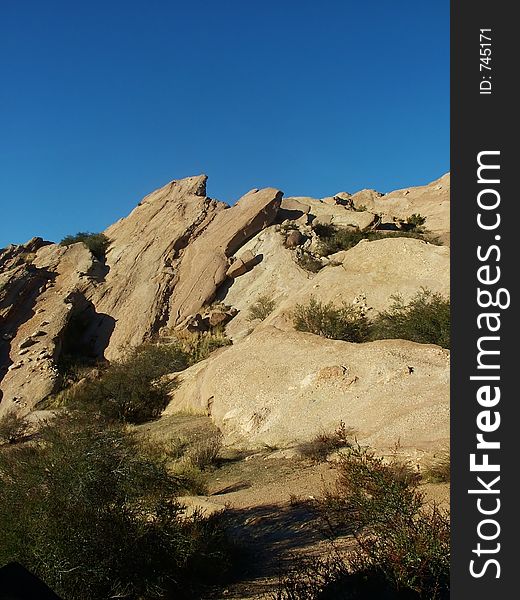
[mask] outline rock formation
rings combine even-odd
[[[384,340],[361,344],[325,339],[316,335],[267,327],[252,334],[228,349],[182,373],[180,384],[166,413],[182,410],[195,410],[209,414],[231,442],[239,444],[284,446],[300,439],[308,439],[320,431],[334,431],[342,421],[352,428],[359,440],[377,447],[391,448],[398,440],[404,448],[429,448],[449,440],[449,352],[436,346],[420,344],[401,340]]]
[[[231,206],[207,196],[205,175],[174,181],[146,196],[129,215],[105,230],[109,243],[104,257],[96,258],[82,242],[65,247],[35,238],[24,245],[8,247],[0,251],[0,416],[12,410],[24,415],[38,407],[59,386],[61,362],[70,355],[81,355],[92,360],[116,360],[126,348],[184,328],[195,331],[222,326],[234,343],[186,371],[167,411],[185,407],[209,412],[231,441],[248,439],[256,443],[286,443],[343,420],[371,443],[386,444],[400,436],[404,444],[424,446],[447,439],[448,407],[447,350],[397,340],[359,344],[335,341],[293,331],[292,314],[296,305],[315,297],[323,302],[363,302],[369,318],[388,307],[392,294],[400,293],[407,299],[423,286],[445,295],[449,294],[449,247],[401,237],[360,242],[352,248],[323,258],[318,254],[317,224],[353,231],[397,232],[413,212],[426,217],[425,227],[445,244],[449,241],[449,174],[428,185],[383,194],[367,189],[352,195],[344,191],[323,199],[303,197],[283,198],[277,189],[252,190]],[[274,309],[263,321],[250,317],[251,306],[267,296]],[[307,271],[300,258],[310,256],[318,272]]]

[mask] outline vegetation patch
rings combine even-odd
[[[349,230],[332,225],[318,224],[314,226],[314,230],[319,238],[319,242],[318,251],[321,256],[328,256],[337,252],[351,249],[363,240],[373,241],[398,237],[402,237],[418,239],[432,243],[437,243],[436,239],[427,235],[426,231],[419,223],[424,223],[423,218],[418,215],[412,215],[409,219],[411,222],[406,221],[403,225],[403,229],[398,231],[385,231],[361,230],[357,229]]]
[[[14,444],[24,440],[28,433],[29,427],[25,419],[19,416],[13,411],[7,413],[2,417],[0,419],[0,446],[4,444]]]
[[[216,326],[208,331],[202,332],[176,331],[174,334],[175,342],[174,346],[187,357],[187,366],[190,366],[205,359],[214,351],[219,348],[231,345],[232,341],[227,336],[224,330],[221,326]]]
[[[206,519],[197,514],[190,518],[183,517],[176,496],[181,489],[178,478],[168,472],[164,463],[145,454],[119,424],[108,424],[99,418],[67,415],[42,430],[38,440],[29,444],[1,447],[0,455],[0,565],[16,560],[40,577],[65,600],[97,600],[101,598],[137,598],[200,597],[195,591],[200,582],[215,580],[227,567],[226,543],[221,522],[216,518]]]
[[[410,231],[418,233],[424,233],[425,231],[424,225],[426,221],[425,217],[419,214],[414,213],[407,218],[403,225],[405,230],[406,231]]]
[[[273,311],[275,307],[275,302],[270,295],[261,295],[250,307],[248,313],[248,321],[258,320],[262,321],[266,319]]]
[[[169,401],[168,394],[175,382],[163,379],[163,375],[184,369],[189,365],[190,357],[185,351],[175,345],[161,345],[147,344],[127,351],[123,359],[111,363],[102,373],[99,378],[87,380],[67,391],[67,401],[70,406],[89,412],[96,410],[106,418],[111,420],[132,423],[141,423],[159,417]]]
[[[369,330],[369,321],[361,308],[344,302],[340,307],[336,307],[331,303],[324,304],[312,296],[307,305],[296,305],[294,316],[294,325],[297,330],[316,334],[327,338],[355,342],[362,342],[368,340]]]
[[[67,246],[80,242],[84,243],[87,247],[98,260],[102,261],[104,260],[106,251],[110,242],[106,235],[102,233],[80,232],[74,235],[67,235],[61,240],[60,245]]]
[[[424,497],[418,488],[420,477],[407,463],[400,462],[394,456],[390,461],[377,456],[369,449],[355,446],[340,461],[337,487],[321,501],[321,508],[333,538],[347,530],[356,540],[356,547],[344,555],[337,553],[330,559],[321,559],[296,568],[283,576],[276,596],[278,600],[322,600],[327,599],[368,600],[374,598],[432,600],[444,600],[449,598],[450,551],[450,530],[449,515],[435,506],[431,508],[425,504]]]
[[[433,483],[446,483],[450,482],[451,468],[450,450],[444,450],[436,455],[424,471],[423,476],[426,481]]]
[[[307,271],[312,273],[316,273],[320,271],[324,266],[320,260],[311,254],[304,251],[297,255],[297,264],[303,269]]]
[[[419,292],[412,297],[409,302],[405,303],[400,295],[392,296],[393,303],[388,311],[382,312],[377,316],[372,325],[372,339],[405,339],[421,343],[437,344],[445,348],[450,348],[451,318],[450,301],[442,295],[422,287]]]

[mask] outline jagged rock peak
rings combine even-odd
[[[206,187],[208,176],[202,173],[201,175],[193,176],[171,181],[162,187],[155,190],[143,198],[139,205],[156,200],[158,197],[162,198],[173,199],[180,195],[191,195],[199,197],[206,197],[207,195]]]

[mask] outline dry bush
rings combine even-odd
[[[267,295],[261,295],[250,307],[248,313],[248,320],[252,321],[257,319],[261,321],[265,320],[273,311],[275,307],[275,303],[271,296]]]
[[[227,336],[223,328],[218,326],[208,331],[204,332],[174,331],[173,336],[176,340],[174,345],[187,355],[189,366],[206,359],[214,350],[233,344]]]
[[[19,416],[13,411],[7,413],[2,417],[0,419],[0,444],[14,444],[23,440],[27,435],[29,426],[25,419]]]
[[[312,273],[316,273],[320,271],[324,266],[320,260],[316,258],[308,252],[303,252],[297,256],[297,264],[303,269],[307,271]]]
[[[301,456],[314,462],[324,462],[330,454],[339,449],[352,446],[352,431],[348,429],[342,420],[339,426],[334,432],[323,432],[318,434],[312,439],[308,441],[300,443],[297,448],[298,451]]]
[[[433,483],[446,483],[450,481],[451,465],[450,450],[448,449],[440,452],[432,458],[433,459],[424,471],[423,475],[426,480]]]
[[[186,449],[185,456],[192,465],[202,471],[214,466],[217,462],[223,445],[223,438],[222,433],[219,431],[204,437],[197,437]]]

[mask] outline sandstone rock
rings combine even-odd
[[[116,359],[126,345],[138,345],[160,332],[185,325],[195,331],[204,331],[218,324],[226,324],[226,331],[236,342],[254,330],[256,335],[271,325],[290,331],[293,307],[314,295],[323,301],[350,301],[365,293],[368,310],[373,312],[387,308],[390,295],[399,291],[407,298],[421,286],[448,294],[448,250],[414,240],[392,239],[375,242],[363,242],[351,250],[324,259],[325,268],[315,275],[303,270],[294,260],[303,240],[306,252],[316,248],[317,239],[309,224],[323,222],[362,229],[384,221],[390,226],[416,212],[427,217],[426,227],[447,240],[449,229],[449,174],[429,185],[397,191],[384,196],[367,190],[355,194],[339,193],[326,202],[311,198],[297,197],[281,200],[281,192],[273,189],[253,190],[231,207],[206,196],[206,176],[192,177],[170,183],[145,197],[129,215],[105,230],[110,241],[105,260],[97,260],[82,242],[66,247],[35,238],[23,245],[11,245],[0,251],[0,414],[13,407],[20,413],[28,412],[55,389],[57,379],[56,360],[72,347],[90,357]],[[263,321],[249,321],[249,308],[263,296],[273,300],[274,312]],[[282,222],[297,224],[299,230],[289,234],[288,248],[284,248],[284,237],[274,224]],[[207,308],[212,299],[223,300],[225,308]],[[357,212],[363,203],[368,211]]]
[[[286,248],[293,248],[297,247],[301,245],[305,239],[301,232],[297,230],[293,230],[288,232],[285,238],[284,244]]]
[[[450,217],[450,174],[446,174],[441,178],[426,185],[394,191],[379,198],[375,202],[375,210],[381,213],[389,214],[396,218],[406,220],[412,213],[419,213],[426,218],[425,228],[437,236],[444,243],[449,245]]]
[[[228,443],[287,445],[310,438],[320,431],[333,431],[341,420],[354,429],[359,441],[380,448],[390,448],[399,440],[402,447],[427,449],[445,443],[449,438],[449,352],[439,347],[398,340],[384,340],[363,344],[352,344],[294,331],[280,331],[273,327],[266,327],[207,360],[181,374],[181,383],[164,415],[187,409],[208,412],[224,433]]]
[[[280,208],[282,213],[282,217],[288,218],[288,214],[293,213],[298,213],[305,214],[309,213],[310,209],[309,204],[305,202],[305,199],[301,200],[293,197],[294,198],[283,198],[281,202]],[[301,215],[293,215],[293,217],[297,217]]]
[[[328,265],[300,287],[292,292],[259,327],[266,325],[274,325],[283,329],[292,328],[292,315],[297,304],[307,304],[312,296],[324,303],[331,302],[337,304],[344,302],[351,303],[362,294],[369,310],[368,315],[388,309],[392,302],[391,295],[400,294],[408,301],[422,286],[449,297],[450,284],[449,263],[449,248],[426,243],[420,240],[408,238],[392,238],[377,241],[362,241],[350,250],[339,252],[328,257],[329,261]]]
[[[187,315],[198,311],[205,304],[213,299],[219,286],[226,278],[228,259],[239,250],[245,242],[274,221],[281,201],[282,192],[271,188],[249,193],[244,196],[232,207],[220,212],[205,229],[204,235],[195,239],[186,249],[179,266],[177,282],[170,303],[168,325],[173,327],[182,323]]]
[[[247,267],[245,263],[241,259],[237,258],[229,267],[226,272],[226,277],[233,279],[238,277],[242,275],[248,271]]]
[[[186,249],[227,206],[206,196],[206,176],[202,175],[172,182],[146,196],[130,214],[107,229],[105,233],[111,242],[106,257],[107,272],[103,280],[92,292],[89,298],[96,307],[99,314],[108,315],[106,320],[101,319],[92,326],[91,336],[100,330],[106,331],[109,341],[104,353],[108,359],[117,358],[123,346],[140,344],[167,323],[172,294],[179,276],[179,264]],[[184,313],[184,318],[199,311],[197,307]],[[164,266],[171,267],[175,275],[163,271]],[[98,348],[102,352],[102,342]]]
[[[226,277],[233,278],[239,277],[248,271],[257,261],[257,257],[250,251],[244,251],[241,255],[237,257],[233,257],[231,264],[226,272]]]
[[[295,261],[291,250],[284,247],[284,237],[282,233],[276,230],[275,226],[271,226],[258,234],[244,246],[244,250],[250,249],[256,255],[260,255],[264,258],[254,268],[233,281],[231,286],[222,288],[217,297],[229,305],[237,308],[239,312],[226,326],[226,332],[234,340],[246,335],[258,323],[249,321],[249,309],[260,298],[266,296],[272,298],[277,305],[287,298],[309,281],[309,274],[298,266]]]
[[[208,317],[210,326],[213,327],[223,324],[229,320],[230,315],[224,311],[214,310],[209,313]]]
[[[4,260],[0,275],[5,284],[0,303],[0,332],[4,327],[17,330],[10,339],[1,341],[0,390],[0,416],[12,410],[25,415],[54,390],[57,378],[54,360],[59,354],[70,320],[88,305],[85,294],[93,285],[88,275],[94,260],[89,250],[82,244],[75,244],[67,247],[44,243],[40,240],[31,240],[30,246],[37,249],[30,265],[16,265],[15,257],[11,257],[10,265]],[[41,370],[36,377],[34,364],[37,356]],[[43,312],[53,317],[46,319],[45,330],[42,326],[43,320],[41,316]],[[26,245],[18,248],[17,253],[26,252]],[[17,361],[20,355],[24,356],[23,361]],[[55,285],[48,287],[50,280]],[[71,304],[65,303],[68,297]]]
[[[383,195],[375,190],[368,189],[364,189],[353,194],[350,199],[355,209],[358,210],[362,209],[375,212],[378,208],[377,202],[379,198]]]
[[[367,229],[373,225],[377,218],[376,214],[367,211],[361,212],[351,211],[339,205],[328,207],[327,211],[317,210],[318,215],[313,222],[317,224],[332,225],[343,228],[350,228],[362,230]]]

